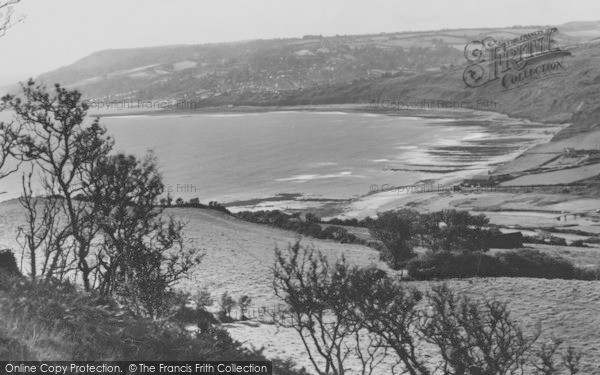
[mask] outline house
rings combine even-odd
[[[486,175],[488,174],[484,175],[476,175],[468,179],[463,180],[462,184],[460,185],[466,186],[470,186],[474,187],[481,186],[481,187],[488,186],[494,186],[496,185],[496,181],[492,175]]]
[[[461,184],[462,186],[481,187],[486,187],[495,186],[499,183],[505,181],[510,180],[514,177],[509,174],[497,174],[495,175],[488,172],[487,174],[476,175],[468,179],[463,180]]]

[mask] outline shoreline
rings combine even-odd
[[[159,117],[175,116],[182,117],[211,114],[235,115],[284,112],[297,113],[341,112],[347,114],[358,114],[378,116],[416,117],[428,119],[444,119],[459,125],[463,122],[470,125],[470,122],[481,122],[483,127],[494,121],[512,121],[528,124],[556,125],[551,137],[569,125],[550,122],[537,122],[521,117],[513,118],[504,113],[488,110],[457,108],[448,109],[436,108],[417,109],[375,108],[367,103],[359,103],[338,104],[283,106],[232,106],[210,107],[182,110],[175,109],[165,110],[114,110],[110,113],[89,114],[95,117],[136,117],[140,116]],[[250,197],[240,200],[219,202],[234,211],[255,210],[307,211],[312,210],[338,212],[342,215],[352,207],[363,201],[368,212],[373,212],[372,205],[379,203],[378,208],[388,207],[396,199],[381,191],[364,193],[351,198],[313,196],[306,193],[292,193],[285,191],[261,197]],[[425,185],[454,185],[473,175],[482,174],[482,168],[472,170],[465,167],[448,171],[447,175],[420,181],[406,187]],[[552,142],[546,141],[511,153],[511,157],[499,162],[491,160],[484,166],[488,169],[495,169],[512,162],[519,156],[538,146]],[[434,171],[422,168],[423,173]]]
[[[521,117],[513,118],[504,113],[488,110],[457,108],[450,109],[434,108],[420,109],[374,108],[367,103],[359,104],[342,104],[309,105],[287,106],[243,106],[207,107],[190,110],[116,110],[102,113],[88,112],[88,116],[104,118],[117,117],[141,117],[145,116],[158,117],[176,116],[181,117],[210,114],[238,115],[259,113],[294,112],[309,112],[313,113],[326,112],[339,112],[347,114],[361,114],[377,116],[417,117],[428,119],[445,119],[460,126],[462,122],[469,125],[473,122],[481,122],[482,128],[495,120],[510,120],[524,124],[536,124],[555,125],[556,129],[552,133],[552,137],[569,125],[550,122],[537,122]],[[243,200],[220,202],[234,211],[263,209],[270,210],[306,211],[311,210],[338,212],[342,215],[348,211],[357,216],[356,208],[363,206],[368,213],[388,207],[395,201],[399,203],[406,200],[391,196],[387,191],[372,191],[349,198],[313,196],[309,194],[282,192],[263,197],[249,197]],[[472,170],[465,167],[448,171],[448,175],[420,181],[403,187],[411,187],[423,185],[453,185],[473,175],[482,174],[481,170]],[[513,152],[510,159],[485,164],[486,168],[496,169],[511,163],[519,157],[537,147],[553,143],[550,139],[518,151],[517,155]],[[435,172],[423,168],[423,172]]]
[[[466,114],[496,116],[533,123],[565,125],[565,122],[535,121],[525,117],[512,117],[505,113],[498,111],[479,109],[453,108],[409,108],[405,109],[372,107],[369,103],[348,103],[343,104],[296,105],[284,106],[237,106],[201,107],[193,109],[162,109],[152,110],[144,109],[134,110],[116,109],[112,111],[103,110],[104,114],[93,111],[88,111],[88,116],[101,118],[108,117],[161,116],[186,116],[208,114],[247,114],[277,112],[333,112],[354,113],[408,117],[414,117],[440,119],[457,118],[465,118]]]

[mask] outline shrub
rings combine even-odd
[[[417,279],[435,279],[480,277],[523,277],[572,279],[576,278],[589,279],[594,279],[592,272],[588,272],[578,269],[565,259],[548,255],[536,250],[526,249],[517,251],[502,252],[495,255],[491,255],[480,252],[428,252],[423,256],[408,262],[407,269],[410,276]]]
[[[39,359],[32,353],[30,348],[26,344],[22,343],[16,338],[10,337],[6,334],[0,331],[0,357],[3,360],[13,361],[18,360],[24,360],[35,361]]]
[[[0,359],[16,361],[49,359],[66,361],[91,359],[109,361],[149,360],[153,361],[180,360],[210,361],[235,360],[239,361],[266,360],[260,350],[245,349],[222,328],[211,327],[196,334],[191,334],[178,324],[171,322],[158,324],[150,319],[137,317],[125,310],[118,308],[116,303],[109,299],[102,305],[99,301],[96,293],[79,293],[76,287],[68,283],[41,284],[0,275]],[[307,375],[303,369],[297,370],[291,361],[273,361],[274,373],[293,375]]]
[[[473,216],[467,211],[458,211],[453,209],[451,210],[444,210],[421,215],[421,226],[423,235],[428,248],[435,250],[460,251],[464,250],[473,251],[485,251],[489,249],[488,242],[490,235],[490,231],[484,229],[489,223],[489,219],[482,215]]]
[[[249,307],[252,301],[251,297],[250,297],[246,295],[242,295],[239,299],[237,303],[238,307],[239,305],[241,315],[240,319],[242,320],[246,320],[247,318],[245,315],[245,313]]]
[[[380,254],[380,259],[388,264],[393,269],[397,270],[405,266],[408,261],[416,256],[416,254],[413,249],[409,242],[399,237],[384,241],[384,246]]]
[[[504,266],[498,259],[490,255],[480,252],[465,252],[461,253],[444,251],[428,252],[424,256],[411,260],[407,265],[407,269],[411,277],[418,279],[429,279],[464,278],[480,276],[494,277],[501,276],[506,273]]]
[[[10,249],[0,250],[0,273],[6,273],[10,275],[20,275],[20,273],[15,257],[13,253]]]
[[[334,226],[335,222],[342,222],[340,221],[330,221],[328,226],[320,225],[321,220],[315,215],[311,213],[306,213],[304,222],[301,218],[299,214],[287,214],[277,210],[272,211],[258,211],[254,212],[244,211],[235,214],[236,217],[254,223],[265,224],[284,229],[294,231],[303,235],[321,239],[329,239],[337,241],[341,243],[358,243],[362,244],[365,242],[351,234],[344,228]]]
[[[570,246],[577,247],[589,247],[589,246],[585,244],[583,240],[576,240],[572,242]]]
[[[510,276],[515,276],[543,278],[555,278],[570,279],[575,277],[575,267],[568,261],[562,258],[550,256],[539,251],[527,249],[519,251],[500,253],[496,256],[501,262],[505,264]]]
[[[212,297],[210,292],[205,288],[201,288],[203,289],[199,289],[192,297],[192,299],[196,304],[196,306],[198,310],[211,306],[214,304],[214,300]]]
[[[225,292],[221,295],[220,306],[220,317],[225,318],[231,319],[231,313],[232,309],[236,306],[236,301],[227,293],[229,292]]]

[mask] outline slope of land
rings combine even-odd
[[[275,260],[274,251],[276,247],[284,249],[290,244],[295,243],[298,238],[296,233],[267,226],[249,223],[217,211],[188,208],[174,208],[165,211],[186,223],[184,233],[187,245],[197,249],[205,254],[202,263],[192,274],[190,279],[182,283],[181,287],[193,291],[206,286],[216,298],[226,291],[236,299],[243,294],[251,295],[255,305],[271,307],[280,302],[273,297],[270,273]],[[314,239],[304,239],[302,244],[312,246],[335,259],[344,254],[351,263],[366,265],[378,262],[378,252],[366,246],[341,244],[333,242]],[[16,200],[0,203],[0,248],[13,248],[19,262],[21,253],[15,239],[18,226],[24,224],[24,213]]]
[[[393,83],[400,79],[423,76],[430,77],[439,89],[434,97],[444,98],[444,89],[453,90],[451,86],[443,87],[444,81],[435,83],[440,72],[458,70],[460,80],[466,61],[462,51],[468,43],[490,37],[500,40],[508,40],[548,27],[536,26],[487,29],[468,29],[333,36],[306,35],[302,38],[262,40],[202,45],[178,45],[135,49],[99,51],[72,64],[44,74],[39,77],[48,84],[59,83],[80,89],[88,99],[115,100],[133,100],[184,99],[203,106],[212,105],[242,104],[259,105],[268,103],[301,102],[311,99],[311,94],[305,95],[304,91],[316,88],[324,88],[324,92],[313,99],[317,102],[338,103],[355,101],[364,94],[364,85],[380,79]],[[600,22],[574,23],[559,26],[553,37],[561,48],[578,46],[600,38]],[[347,90],[337,85],[349,85],[357,95],[345,95]],[[462,91],[464,84],[456,88]]]
[[[185,239],[188,244],[206,253],[202,263],[193,273],[191,279],[182,283],[180,287],[192,291],[206,286],[215,298],[227,290],[234,298],[246,294],[253,298],[251,317],[264,308],[270,311],[276,310],[281,302],[274,296],[271,286],[271,270],[274,260],[274,247],[284,248],[298,238],[295,233],[266,226],[246,222],[217,211],[189,208],[173,208],[166,212],[186,222]],[[539,320],[548,334],[556,333],[585,353],[585,367],[589,374],[600,374],[600,347],[596,344],[599,335],[600,319],[595,311],[600,308],[600,290],[596,282],[560,280],[546,280],[498,278],[494,279],[449,280],[449,285],[478,298],[484,297],[495,298],[508,302],[515,315],[530,329]],[[224,325],[232,336],[248,347],[265,347],[265,355],[270,358],[293,358],[301,365],[311,368],[301,343],[295,332],[285,329],[279,329],[269,322],[268,316],[263,315],[246,322],[233,323]],[[329,258],[334,259],[344,254],[350,263],[364,266],[375,265],[384,269],[389,269],[378,260],[378,253],[373,249],[357,245],[341,244],[329,241],[306,238],[301,241],[326,254]],[[0,203],[0,245],[16,249],[14,234],[22,213],[17,201]],[[599,248],[576,248],[565,246],[531,245],[532,247],[551,254],[563,256],[581,266],[600,266],[600,259],[595,255]],[[444,208],[456,206],[474,209],[489,209],[490,196],[456,196],[450,201],[431,196],[428,205],[422,205],[421,209],[435,209],[439,203]],[[552,195],[540,198],[537,203],[559,209],[562,201],[559,196]],[[520,224],[543,228],[547,225],[552,225],[556,220],[532,222],[526,216]],[[522,199],[514,195],[514,207],[526,208]],[[431,286],[426,282],[413,282],[416,287],[426,290]],[[600,228],[597,223],[589,222],[587,229],[591,231]],[[492,216],[492,221],[502,225],[508,224]],[[532,207],[536,202],[528,202]]]

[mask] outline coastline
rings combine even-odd
[[[220,114],[224,116],[274,112],[310,112],[314,113],[325,112],[334,112],[381,116],[416,117],[430,119],[442,119],[457,123],[481,121],[481,122],[507,120],[533,125],[537,124],[556,125],[552,137],[563,129],[569,126],[569,124],[534,122],[522,117],[513,118],[501,112],[459,108],[450,109],[432,108],[422,109],[374,108],[367,103],[362,104],[341,104],[282,106],[233,106],[207,107],[190,110],[144,110],[140,111],[116,110],[100,113],[89,113],[93,117],[107,117],[172,116],[183,117],[208,114]],[[314,197],[304,194],[292,194],[285,192],[265,197],[255,197],[241,201],[221,202],[233,211],[252,210],[281,210],[291,212],[315,210],[324,214],[328,217],[337,213],[344,216],[348,214],[352,217],[361,216],[367,213],[372,214],[384,208],[398,208],[399,205],[414,204],[411,199],[401,198],[391,192],[379,191],[363,194],[351,199],[337,199],[340,197]],[[452,170],[447,176],[421,181],[411,186],[430,184],[437,185],[450,186],[481,172],[465,169]],[[549,140],[527,148],[499,163],[491,163],[485,166],[490,169],[497,169],[511,163],[521,155],[536,147],[553,142]],[[361,213],[356,210],[361,208],[365,211]],[[423,172],[434,172],[423,168]]]
[[[193,109],[117,109],[96,111],[88,110],[88,116],[101,118],[108,117],[151,116],[182,116],[206,114],[246,114],[276,112],[332,112],[355,113],[409,117],[417,117],[438,119],[457,118],[462,118],[466,115],[473,114],[497,116],[535,123],[554,124],[562,124],[566,122],[535,121],[523,116],[511,116],[503,112],[483,109],[449,108],[388,108],[374,107],[367,103],[348,103],[344,104],[291,105],[283,106],[250,106],[246,105],[234,106],[200,107]]]
[[[533,129],[536,124],[555,125],[555,130],[550,139],[523,150],[509,159],[486,165],[490,169],[505,170],[525,159],[522,156],[541,148],[555,148],[564,141],[553,142],[551,138],[570,124],[531,121],[522,117],[511,117],[501,112],[460,108],[452,109],[431,108],[427,109],[391,109],[373,108],[367,103],[362,104],[340,104],[285,106],[240,106],[208,107],[191,110],[135,110],[89,111],[89,117],[142,117],[146,116],[159,117],[184,117],[208,114],[221,114],[225,116],[241,116],[245,114],[276,112],[288,112],[292,113],[309,112],[314,113],[325,112],[330,113],[335,112],[379,116],[415,117],[429,119],[444,119],[459,125],[462,123],[471,124],[478,121],[484,123],[496,120],[513,121],[523,124],[531,124]],[[408,194],[408,197],[387,191],[367,192],[352,198],[313,196],[301,193],[293,194],[283,191],[279,193],[261,197],[250,197],[241,201],[221,202],[233,211],[252,210],[280,210],[290,212],[316,212],[325,217],[362,217],[375,214],[379,211],[407,206],[415,206],[423,194]],[[475,171],[464,168],[454,170],[442,177],[420,181],[407,187],[421,185],[443,185],[448,187],[483,171]],[[422,172],[434,172],[424,168]]]

